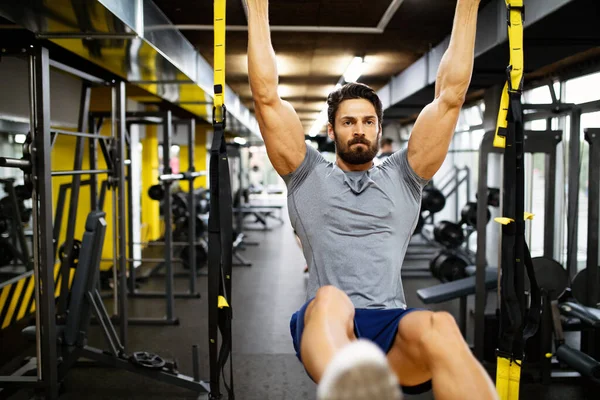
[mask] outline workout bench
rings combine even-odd
[[[277,220],[281,224],[285,223],[279,214],[279,216],[275,215],[275,210],[280,212],[283,206],[275,205],[268,205],[260,206],[244,206],[232,209],[234,213],[242,213],[242,220],[243,220],[250,215],[255,217],[255,221],[263,225],[262,230],[269,230],[270,228],[268,225],[267,219],[270,218]]]
[[[456,299],[460,299],[458,324],[463,336],[466,336],[467,310],[467,296],[475,294],[476,288],[475,266],[466,267],[466,273],[472,276],[451,282],[445,283],[430,287],[417,290],[417,294],[420,300],[427,304],[437,304]],[[497,268],[487,267],[485,273],[485,284],[488,291],[497,288],[498,283]]]

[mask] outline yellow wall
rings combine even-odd
[[[58,137],[52,151],[52,171],[72,170],[74,166],[76,144],[77,138],[63,135]],[[91,200],[90,185],[80,187],[75,227],[75,238],[81,240],[84,232],[86,219],[91,209]],[[106,213],[107,226],[102,255],[102,259],[112,259],[113,249],[114,227],[112,221],[113,216],[112,209],[112,191],[107,190],[103,209]],[[60,233],[58,246],[65,242],[66,238],[69,215],[71,190],[67,190]],[[61,183],[71,183],[74,177],[68,176],[53,177],[53,203],[56,211]],[[89,169],[89,157],[88,140],[84,140],[84,148],[83,169]],[[106,163],[100,150],[98,147],[97,164],[98,169],[106,169]],[[97,175],[98,188],[96,192],[100,195],[101,182],[107,179],[107,174]],[[114,263],[110,262],[101,262],[101,270],[108,270]],[[81,181],[89,180],[89,175],[81,175]],[[103,133],[111,128],[106,124],[103,128]]]
[[[141,140],[142,146],[142,179],[141,202],[141,234],[142,242],[156,240],[161,237],[161,225],[159,211],[159,206],[160,202],[153,200],[148,197],[148,189],[158,182],[159,163],[158,150],[157,127],[147,124],[145,138]]]
[[[206,145],[206,135],[209,128],[208,126],[196,126],[195,143],[194,165],[196,171],[206,171],[207,150]],[[188,146],[180,146],[180,152],[179,156],[180,162],[180,171],[185,173],[188,169]],[[199,177],[194,182],[194,189],[202,188],[206,187],[207,177]],[[187,191],[189,187],[188,182],[183,181],[178,183],[182,189],[182,190]]]
[[[161,238],[164,229],[159,214],[159,206],[160,202],[150,199],[147,194],[149,188],[158,183],[159,161],[158,148],[159,142],[157,136],[157,126],[147,125],[145,139],[140,140],[143,146],[142,155],[142,197],[141,202],[142,216],[141,220],[142,226],[142,230],[141,237],[143,242],[151,241]],[[195,167],[197,171],[202,171],[206,169],[207,150],[206,145],[206,135],[210,127],[200,125],[196,127],[195,144]],[[188,146],[180,146],[180,171],[185,172],[188,168]],[[200,177],[195,180],[194,185],[194,189],[206,187],[206,177]],[[187,182],[181,181],[179,184],[182,190],[187,191],[189,186]]]

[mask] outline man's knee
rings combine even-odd
[[[462,335],[454,317],[454,316],[447,312],[442,311],[440,312],[433,312],[431,316],[431,328],[443,333],[450,334],[457,334]]]
[[[434,358],[442,357],[446,355],[453,354],[468,347],[456,322],[455,318],[450,314],[446,312],[433,312],[430,316],[430,322],[427,326],[420,339],[421,348],[427,353]]]
[[[309,305],[306,312],[305,321],[308,321],[313,315],[320,315],[327,318],[334,318],[338,317],[352,320],[354,317],[354,308],[352,303],[348,296],[341,290],[333,286],[324,286],[319,288],[314,299]]]
[[[321,287],[317,290],[316,295],[314,301],[316,307],[332,307],[348,309],[353,309],[352,303],[346,293],[339,289],[334,286],[329,285]]]
[[[396,342],[406,348],[412,348],[416,349],[422,346],[428,346],[430,341],[434,340],[438,341],[450,336],[455,340],[457,335],[462,338],[462,335],[453,316],[446,312],[439,312],[424,311],[411,314],[400,320],[397,334],[398,338]]]

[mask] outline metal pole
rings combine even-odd
[[[587,249],[587,306],[592,307],[597,307],[600,302],[600,286],[598,270],[599,262],[598,246],[599,242],[600,208],[600,151],[599,147],[600,135],[600,129],[590,129],[585,132],[586,139],[589,144],[589,170],[588,203],[588,226]],[[587,354],[597,359],[600,355],[600,334],[596,331],[582,333],[582,345]]]
[[[458,170],[454,178],[455,187],[457,188],[454,203],[455,201],[455,221],[459,221],[459,193],[458,189],[459,185],[459,172]]]
[[[35,304],[36,308],[40,308],[41,293],[40,286],[42,282],[40,272],[40,254],[38,250],[40,248],[39,231],[39,226],[40,220],[38,215],[39,211],[38,197],[36,189],[37,180],[35,178],[35,169],[36,163],[32,153],[31,158],[31,169],[32,173],[31,178],[33,184],[32,199],[33,248],[33,259],[35,283],[34,288]],[[36,56],[32,53],[29,57],[29,77],[28,81],[29,85],[30,130],[33,141],[35,138],[36,122],[36,87],[35,83],[36,75]],[[41,311],[36,311],[35,315],[36,331],[36,343],[37,373],[38,379],[43,380],[42,361],[46,354],[42,355],[41,332],[42,332]]]
[[[531,212],[533,205],[534,178],[533,165],[534,161],[535,153],[529,154],[523,154],[524,164],[524,180],[526,183],[524,197],[524,206],[526,211]],[[532,230],[532,223],[528,223],[524,225],[525,230],[524,235],[525,235],[526,241],[529,245],[531,244]]]
[[[32,153],[34,189],[33,194],[34,214],[38,216],[35,222],[35,227],[38,239],[35,244],[37,270],[39,294],[36,304],[37,313],[41,314],[40,319],[41,325],[37,331],[41,337],[39,341],[41,345],[41,378],[45,384],[46,399],[54,399],[58,397],[57,350],[55,315],[54,280],[54,265],[52,235],[52,199],[50,127],[50,93],[49,60],[48,49],[36,46],[34,55],[35,73],[33,96],[35,100],[34,118],[35,122],[32,126]]]
[[[90,182],[90,204],[91,210],[99,210],[98,198],[97,175],[93,174],[89,176]],[[89,155],[89,170],[97,170],[97,139],[90,139],[88,143]],[[89,131],[94,134],[98,134],[99,130],[95,123],[95,118],[91,118],[88,116]]]
[[[108,177],[109,183],[111,190],[112,218],[111,218],[113,233],[112,237],[113,255],[112,275],[113,277],[113,315],[119,315],[122,327],[123,316],[119,314],[119,299],[118,274],[117,270],[118,266],[118,240],[117,236],[118,230],[117,213],[117,196],[114,178],[117,172],[116,170],[114,175]],[[111,134],[113,141],[113,146],[119,146],[116,144],[117,132],[117,97],[118,95],[116,86],[114,84],[111,89]],[[116,160],[112,160],[113,166]],[[122,336],[121,338],[122,342],[125,343]]]
[[[62,281],[58,306],[58,313],[63,316],[67,311],[67,302],[69,291],[70,274],[73,260],[72,258],[74,238],[77,218],[81,180],[81,175],[75,174],[72,179],[70,202],[69,203],[69,211],[65,241],[65,255],[61,261],[60,272]],[[80,101],[80,105],[78,123],[78,131],[82,132],[88,126],[88,118],[91,90],[88,82],[84,82],[82,86]],[[84,137],[77,137],[76,141],[73,171],[79,171],[83,168],[84,146]]]
[[[125,161],[126,119],[125,115],[126,109],[126,102],[125,83],[122,81],[117,83],[116,90],[117,97],[116,100],[117,125],[116,136],[116,159],[114,163],[116,170],[117,187],[116,188],[117,196],[118,218],[117,234],[118,240],[118,259],[120,276],[119,289],[120,301],[119,305],[120,327],[120,337],[125,353],[127,350],[127,335],[128,321],[127,298],[127,249],[126,238],[127,234],[126,230],[125,191]]]
[[[102,169],[104,170],[81,170],[77,171],[75,170],[71,170],[55,171],[51,173],[51,176],[70,176],[77,177],[83,175],[90,175],[107,174],[111,173],[111,170],[107,169]]]
[[[133,207],[133,191],[132,187],[133,183],[132,174],[133,167],[131,161],[127,167],[124,166],[123,172],[126,172],[127,202],[127,208],[130,212],[127,212],[127,228],[128,256],[133,259],[134,249]],[[135,293],[136,280],[135,271],[135,264],[129,261],[128,266],[129,273],[128,286],[128,292],[131,294]],[[131,141],[128,146],[125,144],[126,159],[132,160],[132,154],[133,150]],[[131,131],[131,125],[126,125],[127,132]]]
[[[197,214],[194,190],[195,177],[190,177],[188,181],[189,182],[188,203],[189,215],[188,232],[189,254],[190,290],[190,294],[195,294],[196,292],[197,269],[196,260],[196,249],[195,245],[196,237],[196,220]],[[191,119],[189,124],[188,137],[188,172],[192,173],[195,172],[195,120]]]
[[[163,211],[165,230],[165,272],[166,277],[165,281],[166,289],[166,317],[167,321],[174,321],[174,296],[172,260],[173,259],[172,236],[172,205],[170,189],[172,182],[168,180],[163,182],[164,192],[164,213]],[[171,174],[170,159],[170,152],[172,132],[172,121],[171,112],[169,111],[163,121],[163,174]]]
[[[556,205],[555,191],[556,189],[556,163],[557,157],[556,146],[553,151],[545,156],[545,200],[544,223],[544,249],[543,251],[544,257],[555,259],[554,254],[554,238],[555,222],[554,213]]]
[[[24,232],[22,228],[22,216],[19,207],[17,196],[14,187],[13,183],[9,181],[6,185],[6,190],[11,200],[11,204],[13,209],[13,218],[15,222],[15,227],[20,227],[16,229],[16,234],[13,238],[13,242],[16,248],[17,239],[20,249],[20,251],[23,257],[25,266],[28,271],[31,270],[31,265],[30,260],[29,249],[26,238]]]
[[[567,270],[571,282],[578,270],[577,250],[578,240],[579,193],[580,187],[580,129],[581,109],[577,108],[573,108],[571,115],[571,124],[569,144],[568,190],[567,236]]]
[[[486,210],[487,212],[488,172],[488,163],[489,151],[491,143],[486,133],[482,141],[479,154],[479,174],[477,192],[477,241],[476,264],[476,290],[475,307],[474,354],[479,359],[483,359],[484,351],[485,311],[487,295],[487,291],[485,281],[485,272],[487,264],[486,253],[487,219]]]

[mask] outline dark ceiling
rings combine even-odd
[[[349,33],[308,33],[272,32],[272,40],[278,59],[282,97],[290,101],[297,111],[306,129],[310,129],[327,96],[355,56],[364,56],[368,64],[360,80],[378,89],[386,84],[391,77],[401,72],[446,37],[450,32],[457,0],[405,0],[390,21],[382,34]],[[376,27],[392,0],[270,0],[270,23],[274,26],[313,26]],[[227,35],[227,82],[240,97],[246,106],[253,109],[247,75],[247,31],[229,31]],[[153,0],[175,25],[213,25],[212,1],[164,0]],[[181,30],[211,65],[213,58],[213,32],[209,30]],[[228,0],[227,5],[227,25],[247,25],[242,0]],[[483,0],[482,6],[491,1]]]
[[[360,80],[376,89],[383,87],[392,77],[400,73],[439,43],[450,33],[457,0],[404,0],[389,22],[383,33],[340,33],[272,32],[272,41],[277,54],[280,77],[280,94],[293,104],[308,132],[328,96],[354,56],[364,56],[368,64]],[[525,36],[527,81],[547,79],[566,69],[597,62],[600,57],[600,32],[597,28],[597,18],[600,2],[596,0],[577,0],[529,27]],[[334,27],[375,28],[393,0],[270,0],[270,22],[272,26]],[[213,58],[213,1],[153,0],[175,25],[195,25],[181,28],[183,33],[211,65]],[[227,81],[248,108],[253,109],[247,74],[247,31],[229,31],[227,35]],[[480,90],[504,81],[508,55],[508,45],[500,45],[476,59],[471,89],[473,97],[481,96]],[[431,84],[385,112],[386,120],[411,120],[434,97]],[[247,26],[242,0],[228,0],[227,19],[228,26]],[[504,4],[503,0],[482,0],[481,8],[494,1]],[[197,25],[205,25],[201,30]]]
[[[524,39],[525,59],[525,87],[537,86],[559,77],[563,79],[600,70],[600,29],[598,29],[598,16],[600,12],[600,0],[575,0],[527,28]],[[497,46],[476,59],[470,89],[476,99],[481,94],[476,91],[496,85],[502,85],[506,78],[506,67],[509,62],[509,53],[508,42]],[[418,112],[429,102],[434,94],[434,88],[431,84],[385,112],[386,119],[413,120]]]

